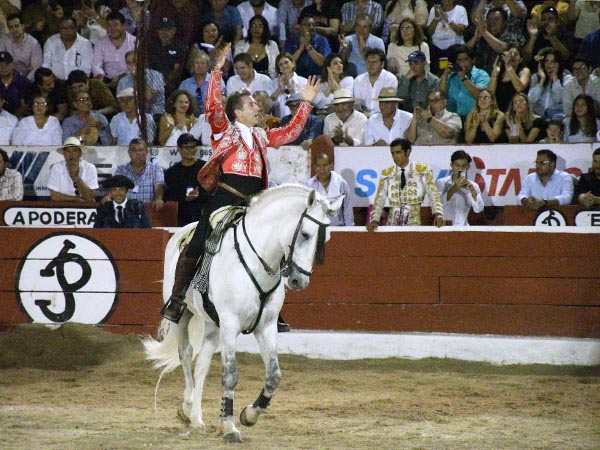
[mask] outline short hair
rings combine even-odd
[[[243,108],[243,97],[252,95],[250,91],[246,89],[242,89],[235,92],[228,97],[226,103],[225,108],[225,112],[230,122],[232,122],[236,119],[235,114],[235,110],[239,110]]]
[[[0,148],[0,156],[4,161],[7,165],[9,161],[9,158],[7,152],[3,149]]]
[[[23,20],[22,19],[21,14],[15,13],[14,14],[10,14],[10,15],[6,17],[6,21],[7,23],[12,20],[17,19],[19,19],[20,23],[23,24]]]
[[[386,58],[385,52],[382,49],[378,48],[367,48],[364,53],[364,57],[365,61],[369,56],[378,56],[381,62],[385,62]]]
[[[447,98],[447,94],[443,91],[439,89],[435,89],[437,90],[433,90],[427,94],[427,97],[431,96],[429,95],[439,94],[439,98],[442,100],[446,100]]]
[[[548,149],[542,149],[537,152],[538,157],[539,155],[543,155],[547,156],[550,161],[556,163],[557,158],[556,154],[552,151]]]
[[[31,110],[32,110],[35,99],[42,98],[45,100],[46,104],[46,111],[45,116],[49,116],[52,109],[52,105],[48,98],[43,95],[42,93],[38,92],[36,92],[29,98],[28,105]]]
[[[106,17],[106,22],[113,20],[118,20],[123,26],[126,22],[126,20],[122,13],[118,11],[111,11]]]
[[[69,15],[65,15],[59,20],[59,24],[64,22],[67,21],[71,21],[75,27],[77,27],[77,23],[75,18]]]
[[[125,61],[127,58],[128,57],[132,55],[136,55],[136,60],[137,58],[137,54],[136,50],[131,50],[127,52],[126,53],[124,56]]]
[[[288,52],[282,52],[277,55],[275,63],[276,72],[281,75],[281,72],[279,68],[279,63],[282,58],[286,58],[290,60],[295,66],[296,64],[292,54]]]
[[[331,155],[325,152],[319,152],[313,159],[313,164],[316,164],[317,161],[321,159],[325,159],[326,158],[330,164],[333,164],[334,163],[333,154]]]
[[[146,149],[148,148],[147,144],[144,139],[140,138],[133,138],[130,142],[128,146],[128,151],[130,151],[132,146],[135,145],[141,145]]]
[[[371,27],[373,22],[372,17],[368,14],[364,12],[361,13],[356,15],[355,22],[355,23],[360,20],[368,20],[370,29]]]
[[[600,155],[600,147],[599,147],[595,149],[592,155],[593,156]]]
[[[563,121],[558,119],[550,119],[546,124],[546,128],[547,130],[550,125],[555,125],[559,127],[561,131],[563,131],[565,127],[565,125]]]
[[[242,52],[234,56],[233,60],[234,64],[238,62],[241,62],[249,66],[253,66],[254,62],[252,58],[248,53],[244,52]]]
[[[461,45],[457,47],[456,46],[455,52],[454,52],[457,58],[460,53],[466,53],[471,59],[475,59],[475,53],[474,49],[465,45]]]
[[[462,150],[458,150],[454,152],[453,152],[451,156],[451,163],[452,163],[457,160],[462,159],[466,159],[470,165],[471,161],[472,163],[472,158],[466,151]]]
[[[410,152],[412,148],[412,144],[411,143],[408,139],[402,138],[395,138],[390,144],[390,149],[394,147],[400,146],[403,150],[408,151]]]
[[[67,86],[70,86],[76,83],[87,83],[89,78],[87,74],[84,71],[80,70],[74,70],[69,73],[69,74],[67,78]]]
[[[503,21],[506,22],[508,21],[508,14],[506,10],[504,8],[500,7],[494,7],[489,10],[486,16],[486,20],[491,13],[498,13],[503,17]]]
[[[35,83],[39,85],[42,84],[44,78],[51,76],[55,76],[54,75],[51,69],[44,67],[39,67],[34,73],[34,79]]]

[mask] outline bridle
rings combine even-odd
[[[248,334],[252,333],[260,321],[265,304],[271,295],[278,287],[283,277],[288,277],[293,267],[304,275],[311,276],[313,271],[306,270],[301,267],[293,260],[293,256],[298,236],[302,227],[302,223],[305,218],[315,223],[319,226],[317,237],[317,247],[315,253],[316,264],[322,264],[324,260],[324,249],[325,245],[326,229],[329,225],[318,220],[308,214],[308,206],[301,215],[295,230],[290,247],[290,251],[287,258],[282,259],[279,270],[273,269],[267,263],[258,253],[252,243],[247,233],[245,222],[246,215],[244,215],[241,222],[243,234],[252,251],[261,263],[265,271],[272,276],[278,276],[278,280],[272,288],[267,291],[264,291],[251,271],[241,251],[237,234],[238,226],[234,226],[234,247],[240,261],[257,290],[259,294],[260,304],[259,312],[255,321],[249,330],[242,331],[242,334]]]

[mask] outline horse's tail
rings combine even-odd
[[[158,339],[148,336],[141,338],[145,349],[146,358],[152,361],[155,369],[162,369],[161,376],[172,371],[177,368],[180,364],[178,349],[177,333],[175,329],[176,325],[165,319],[163,319],[158,331]]]

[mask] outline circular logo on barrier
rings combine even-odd
[[[18,300],[24,313],[35,323],[54,323],[75,322],[89,324],[103,323],[109,318],[116,305],[117,298],[118,272],[111,255],[99,242],[87,236],[69,233],[56,233],[45,237],[34,244],[23,259],[18,271],[16,286]]]
[[[553,227],[562,226],[566,226],[567,224],[566,216],[561,212],[557,210],[552,209],[548,209],[543,211],[538,214],[534,222],[534,226],[544,226]]]
[[[574,221],[576,226],[581,227],[600,227],[600,210],[584,210],[578,212],[575,217]]]

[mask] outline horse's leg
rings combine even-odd
[[[202,406],[203,388],[206,377],[209,371],[212,357],[218,345],[219,331],[215,324],[206,321],[202,346],[196,358],[194,373],[195,386],[193,392],[191,403],[190,419],[192,428],[198,427],[203,429],[204,425],[202,419]]]
[[[266,410],[271,400],[273,395],[279,384],[282,376],[278,361],[277,348],[277,327],[274,321],[273,323],[259,331],[255,331],[255,337],[259,345],[266,372],[264,387],[256,401],[252,404],[244,408],[240,415],[240,423],[245,426],[253,426]]]
[[[238,381],[238,373],[236,363],[236,359],[235,348],[237,333],[231,326],[227,326],[221,317],[221,325],[220,336],[222,363],[222,379],[223,393],[221,415],[223,440],[228,443],[237,443],[242,442],[241,435],[235,424],[235,417],[233,414],[234,390]]]
[[[184,375],[185,383],[185,387],[182,404],[178,411],[178,417],[185,422],[189,422],[194,386],[194,382],[192,368],[193,348],[189,339],[189,332],[188,327],[193,314],[186,309],[178,324],[172,324],[175,328],[178,345],[178,351]]]

